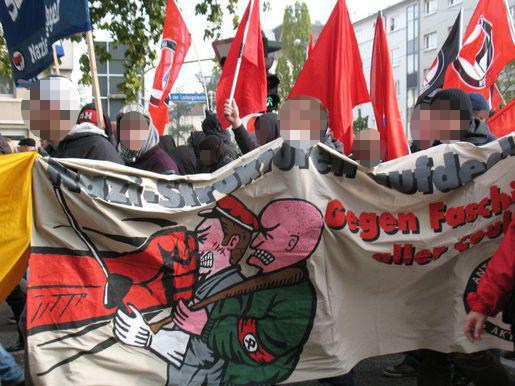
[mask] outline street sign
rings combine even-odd
[[[201,93],[173,93],[169,95],[169,100],[176,103],[180,102],[195,103],[207,103],[206,97],[205,94]]]

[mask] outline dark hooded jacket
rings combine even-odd
[[[226,150],[235,160],[237,157],[237,153],[235,148],[231,140],[231,137],[229,132],[223,129],[216,115],[206,110],[206,117],[202,124],[202,129],[205,135],[208,136],[212,135],[220,138],[224,144]]]
[[[108,161],[123,165],[124,163],[114,146],[110,143],[104,131],[90,123],[83,123],[75,126],[65,138],[58,144],[55,155],[56,158],[72,158]]]
[[[203,152],[208,152],[212,162],[208,165],[202,162],[199,163],[199,173],[211,173],[221,168],[236,159],[236,157],[233,157],[231,153],[220,137],[214,135],[210,135],[205,138],[199,145],[200,157],[203,158]]]
[[[179,146],[169,152],[168,154],[176,164],[181,175],[191,175],[197,173],[198,161],[194,151],[191,146]]]
[[[158,144],[137,158],[137,160],[133,163],[127,165],[139,169],[167,175],[174,174],[180,174],[179,169],[176,164],[165,151],[161,149]]]
[[[273,113],[266,113],[256,119],[255,126],[260,128],[262,130],[267,131],[267,136],[264,142],[260,143],[256,137],[256,135],[250,134],[247,130],[244,125],[232,130],[234,131],[235,139],[242,153],[245,154],[253,150],[258,147],[270,142],[280,137],[279,123],[277,114]]]
[[[165,136],[160,136],[159,145],[166,153],[170,155],[170,154],[176,147],[175,141],[171,135],[163,135]]]
[[[478,119],[473,119],[469,128],[468,131],[464,132],[462,136],[462,141],[471,143],[477,146],[480,146],[491,142],[497,139],[490,131],[487,123]]]

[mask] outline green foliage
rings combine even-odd
[[[515,61],[513,61],[508,64],[500,74],[497,83],[499,90],[507,103],[512,100],[515,96]]]
[[[94,30],[103,30],[109,32],[113,41],[118,44],[127,46],[124,79],[119,88],[126,96],[126,103],[135,102],[142,87],[142,73],[148,68],[154,65],[158,53],[152,48],[161,38],[167,0],[89,0],[90,14]],[[195,15],[204,15],[208,21],[208,25],[204,32],[204,40],[219,38],[224,14],[236,15],[238,0],[201,0],[195,6]],[[12,75],[4,38],[0,35],[0,75],[11,77]],[[83,74],[81,83],[90,85],[91,81],[89,61],[87,55],[83,55],[80,59],[80,67]],[[110,59],[105,49],[99,46],[95,46],[97,61],[106,61]],[[269,1],[263,1],[263,9],[267,10],[270,6]],[[79,42],[85,36],[77,35],[72,39]],[[227,3],[223,8],[222,3]],[[194,25],[188,27],[194,29]]]
[[[295,5],[286,7],[283,19],[283,26],[281,39],[282,47],[282,51],[277,70],[277,75],[281,81],[279,89],[279,95],[281,100],[285,100],[289,94],[305,62],[307,49],[309,45],[311,33],[311,22],[308,8],[306,4],[296,1]]]
[[[182,124],[182,118],[190,113],[194,106],[194,104],[182,103],[174,103],[173,108],[169,111],[170,121],[170,125],[169,134],[173,136],[177,144],[181,143],[185,143],[190,133],[196,129],[191,125],[186,125]]]
[[[355,121],[354,119],[353,125],[353,129],[354,133],[355,134],[362,130],[369,128],[368,125],[369,116],[367,116],[363,117],[360,108],[358,111],[358,116]]]

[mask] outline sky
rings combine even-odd
[[[212,41],[204,41],[203,37],[204,29],[208,26],[205,16],[196,16],[194,10],[196,1],[186,0],[177,0],[190,31],[200,59],[214,58],[214,52],[211,45]],[[181,92],[186,93],[203,92],[203,85],[197,81],[195,75],[200,72],[196,54],[192,45],[185,61],[191,61],[195,63],[185,64],[176,82],[172,92]],[[356,21],[401,0],[346,0],[352,22]],[[295,0],[270,0],[272,10],[261,13],[262,30],[269,31],[281,24],[286,6],[295,4]],[[312,23],[319,21],[324,24],[329,17],[337,0],[303,0],[308,6]],[[232,16],[228,14],[224,17],[221,39],[233,37],[235,33],[232,22]],[[77,82],[81,75],[78,64],[78,60],[82,53],[86,52],[86,47],[83,43],[78,45],[75,54],[75,68],[72,79]],[[212,69],[212,62],[201,62],[203,76],[210,76]],[[248,0],[239,0],[237,13],[241,17],[248,3]],[[154,71],[150,70],[146,75],[147,95],[153,81]],[[96,30],[95,37],[105,40],[109,35]],[[87,94],[91,92],[88,87],[83,92]],[[221,0],[223,5],[227,0]]]

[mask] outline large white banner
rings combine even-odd
[[[34,169],[34,222],[28,298],[29,360],[35,385],[74,384],[88,385],[267,384],[325,378],[347,372],[363,358],[420,348],[470,352],[491,347],[510,348],[512,335],[500,319],[487,321],[487,337],[478,344],[468,343],[463,333],[467,293],[474,290],[511,219],[515,197],[515,143],[512,135],[480,148],[465,143],[443,145],[368,169],[320,144],[309,151],[294,150],[278,140],[251,153],[211,175],[164,176],[101,162],[39,159]]]

